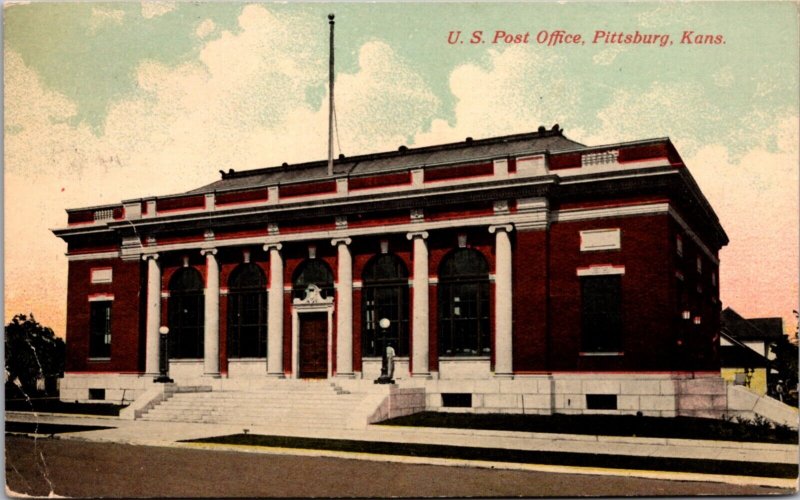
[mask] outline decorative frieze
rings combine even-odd
[[[581,155],[581,166],[584,167],[588,166],[618,163],[619,150],[611,150],[610,151],[606,151],[594,153],[588,153]]]

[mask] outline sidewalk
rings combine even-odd
[[[539,470],[618,475],[665,479],[696,480],[784,487],[796,487],[797,480],[706,474],[558,466],[474,461],[327,451],[212,444],[184,443],[180,441],[244,433],[265,435],[389,442],[443,445],[516,450],[614,455],[789,464],[798,464],[798,446],[767,443],[746,443],[658,438],[643,438],[456,429],[395,427],[391,426],[371,425],[363,429],[319,429],[290,427],[266,427],[192,423],[121,420],[113,417],[55,414],[36,414],[25,412],[6,412],[6,421],[110,426],[115,428],[59,434],[60,438],[154,446],[227,449],[251,452],[343,457],[368,460]]]

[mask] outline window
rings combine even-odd
[[[622,313],[621,308],[621,275],[609,275],[605,276],[581,276],[581,292],[582,348],[584,352],[619,352],[621,348]]]
[[[105,400],[105,389],[101,388],[88,388],[88,400]]]
[[[383,333],[378,326],[379,319],[386,318],[390,320],[390,325],[386,332],[386,341],[393,346],[398,356],[408,356],[408,269],[400,258],[391,254],[381,254],[373,257],[366,265],[362,277],[363,281],[362,308],[362,356],[381,356],[383,347]]]
[[[111,350],[111,313],[112,301],[94,301],[90,303],[90,330],[89,353],[89,358],[110,358]]]
[[[586,405],[588,410],[615,410],[618,408],[617,403],[617,395],[599,394],[586,394]]]
[[[444,356],[488,356],[491,352],[489,316],[490,310],[488,264],[482,254],[473,249],[464,248],[455,250],[446,256],[439,267],[439,296],[438,300],[439,320],[439,355]]]
[[[168,302],[169,344],[169,357],[177,359],[195,359],[203,357],[204,325],[204,306],[203,281],[201,273],[192,267],[182,267],[172,276],[169,286],[170,294]]]
[[[266,278],[259,266],[253,263],[246,263],[239,266],[232,272],[228,282],[228,326],[227,330],[228,346],[228,356],[232,358],[257,357],[266,357],[267,347],[266,333],[267,331]]]
[[[315,259],[308,259],[299,265],[294,274],[293,279],[293,298],[302,299],[305,297],[305,291],[308,285],[314,284],[320,288],[322,297],[327,298],[333,296],[333,273],[330,267],[323,261]]]
[[[696,259],[696,269],[698,274],[702,274],[702,260],[701,256],[698,255]]]
[[[442,407],[468,408],[472,407],[472,393],[441,393],[442,401]]]
[[[683,240],[681,236],[677,234],[676,239],[676,249],[677,255],[682,257],[683,255]]]

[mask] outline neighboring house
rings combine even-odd
[[[776,383],[777,370],[771,368],[771,361],[776,358],[773,349],[784,335],[782,318],[744,318],[729,306],[721,312],[721,338],[720,343],[721,349],[734,345],[743,346],[749,348],[767,361],[766,370],[765,392]],[[735,359],[744,360],[744,357],[740,356]],[[754,360],[750,355],[747,359]],[[733,368],[730,364],[727,368]],[[727,367],[724,362],[723,368]],[[723,377],[727,378],[723,372]]]
[[[765,395],[768,390],[767,375],[769,364],[768,359],[752,349],[738,341],[723,330],[720,339],[720,349],[721,373],[726,382],[737,385],[743,385],[760,395]]]
[[[725,410],[717,385],[724,390],[717,347],[719,330],[719,249],[729,241],[714,212],[668,138],[589,147],[568,139],[557,126],[537,132],[379,153],[335,159],[331,175],[326,161],[223,173],[216,182],[184,193],[128,200],[116,204],[68,210],[68,227],[54,231],[68,246],[67,372],[61,387],[61,397],[71,400],[115,400],[144,393],[159,370],[159,327],[168,327],[170,374],[178,384],[210,385],[219,391],[247,386],[249,380],[271,378],[333,378],[347,382],[349,390],[368,389],[379,373],[385,342],[396,352],[395,378],[399,386],[425,390],[428,410],[454,405],[474,410],[543,413],[609,411],[671,416],[693,409],[697,392],[680,401],[684,388],[701,380],[711,392],[703,411]]]

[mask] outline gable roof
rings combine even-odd
[[[402,170],[411,168],[480,160],[482,158],[490,159],[533,152],[558,151],[585,149],[585,145],[564,137],[562,129],[555,125],[550,130],[540,127],[538,132],[511,135],[478,140],[468,138],[462,142],[415,148],[401,147],[396,151],[369,154],[347,157],[341,156],[334,160],[334,176],[358,176]],[[187,192],[186,194],[197,194],[234,189],[248,188],[302,181],[331,179],[327,171],[327,159],[292,165],[285,164],[278,166],[242,171],[221,172],[221,180]]]
[[[728,307],[721,312],[721,327],[731,337],[739,341],[749,341],[753,340],[766,341],[778,341],[783,335],[781,318],[768,318],[746,319],[737,313],[732,308]]]

